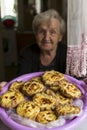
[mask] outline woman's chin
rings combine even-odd
[[[41,49],[44,51],[51,51],[52,49],[53,48],[46,47]]]
[[[51,50],[53,48],[52,45],[45,45],[41,47],[43,48],[41,49],[46,50]]]

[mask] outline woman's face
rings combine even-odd
[[[36,37],[37,42],[39,46],[42,51],[50,51],[56,49],[57,47],[58,42],[61,41],[62,36],[60,34],[60,30],[59,32],[60,29],[59,28],[60,24],[59,26],[59,21],[57,19],[53,19],[50,21],[43,21],[40,25],[37,32]]]

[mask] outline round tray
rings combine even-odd
[[[78,86],[81,91],[82,91],[83,95],[82,99],[84,104],[83,113],[82,112],[81,116],[79,116],[69,121],[65,124],[62,126],[57,127],[53,128],[52,128],[49,129],[55,130],[68,130],[75,129],[73,128],[77,126],[76,125],[78,126],[80,122],[86,118],[87,116],[87,92],[85,88],[87,88],[87,85],[82,81],[80,81],[70,76],[66,75],[65,74],[66,79],[72,83],[74,83]],[[9,117],[4,108],[0,107],[0,117],[4,124],[5,124],[13,130],[21,130],[19,129],[24,130],[37,130],[40,128],[33,128],[22,125],[16,122]],[[7,91],[8,89],[8,88],[12,82],[17,81],[26,81],[34,77],[36,77],[41,75],[45,72],[33,72],[35,73],[26,74],[18,77],[14,79],[7,83],[3,91],[1,93],[0,91],[0,95],[1,95]],[[50,130],[48,129],[50,128],[45,128],[45,130]]]

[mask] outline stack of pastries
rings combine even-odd
[[[71,83],[65,78],[64,74],[61,73],[57,71],[52,70],[50,71],[46,71],[41,75],[37,77],[35,77],[25,82],[21,81],[15,81],[11,83],[8,89],[5,93],[1,95],[0,100],[0,106],[6,108],[4,109],[8,109],[13,108],[17,114],[25,118],[33,120],[40,123],[45,124],[49,123],[49,122],[57,120],[61,115],[64,116],[68,114],[77,114],[81,111],[79,107],[77,106],[72,105],[74,100],[81,97],[82,95],[82,93],[80,89],[76,85]]]

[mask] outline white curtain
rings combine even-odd
[[[16,16],[16,14],[14,8],[14,4],[16,3],[15,0],[0,0],[1,4],[1,17],[3,18],[5,16],[11,15],[12,16]]]
[[[81,77],[85,77],[87,73],[87,0],[68,0],[68,14],[67,18],[68,18],[67,22],[68,38],[67,36],[68,42],[67,59],[67,64],[66,73],[72,76]]]

